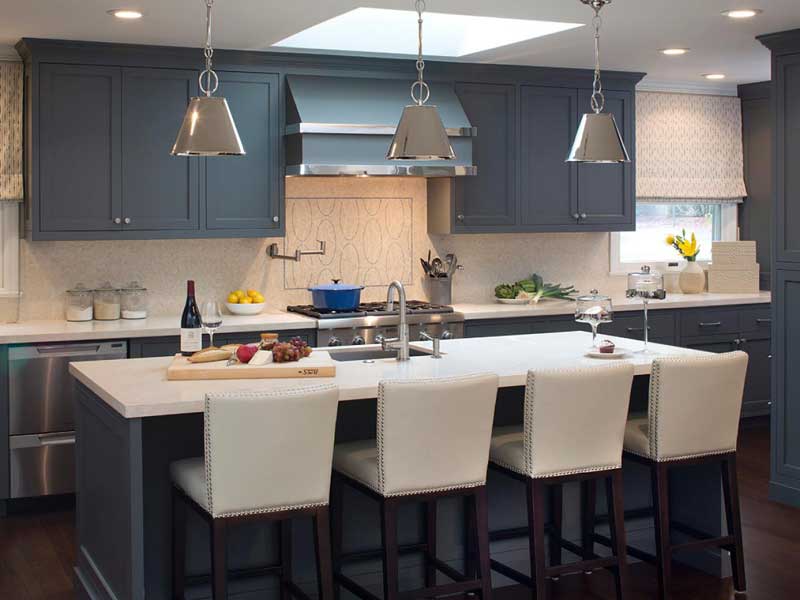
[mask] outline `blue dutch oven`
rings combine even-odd
[[[316,309],[346,312],[355,310],[360,305],[360,296],[363,286],[339,283],[339,280],[334,279],[332,283],[319,285],[308,288],[312,295],[312,303]]]

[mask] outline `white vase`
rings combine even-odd
[[[679,287],[684,294],[698,294],[703,292],[705,288],[706,278],[704,269],[695,261],[686,261],[686,264],[679,277]]]

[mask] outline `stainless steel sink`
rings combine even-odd
[[[397,351],[385,351],[378,347],[352,347],[326,348],[326,350],[334,361],[344,362],[369,361],[374,361],[388,359],[395,359],[397,355]],[[420,348],[410,347],[410,357],[426,356],[430,356],[431,352]]]

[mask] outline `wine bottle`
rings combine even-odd
[[[192,279],[187,282],[187,296],[181,319],[180,350],[182,355],[189,356],[202,349],[202,319],[195,298],[195,283]]]

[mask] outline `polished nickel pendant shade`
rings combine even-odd
[[[593,22],[595,33],[595,65],[593,89],[591,104],[593,112],[584,114],[566,162],[599,163],[623,163],[630,162],[630,158],[615,120],[612,114],[603,112],[605,105],[605,100],[602,89],[599,54],[599,34],[601,23],[600,10],[612,0],[579,0],[595,9],[595,16]]]
[[[422,15],[425,9],[425,0],[417,0],[415,5],[418,15],[418,53],[417,64],[418,78],[411,87],[411,97],[415,103],[405,107],[386,156],[387,160],[452,160],[457,157],[452,147],[436,106],[425,104],[430,97],[430,90],[423,78],[423,74],[425,65],[422,52]]]
[[[174,156],[236,156],[246,154],[227,102],[225,98],[212,96],[219,86],[218,77],[212,67],[213,50],[211,46],[211,10],[214,0],[206,0],[207,14],[207,26],[206,45],[204,50],[205,60],[205,70],[199,75],[199,88],[205,95],[191,98],[181,126],[171,152]]]

